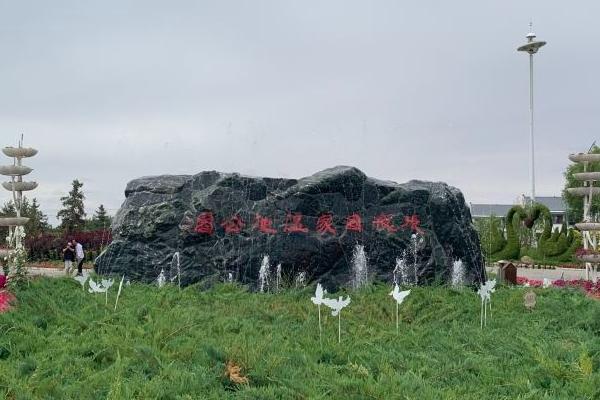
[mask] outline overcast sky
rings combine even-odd
[[[568,153],[585,150],[596,139],[600,122],[600,24],[600,2],[594,1],[326,1],[97,1],[0,1],[0,136],[2,145],[15,145],[20,134],[41,153],[29,162],[41,187],[34,192],[52,221],[74,177],[83,180],[89,214],[102,202],[113,214],[123,201],[126,182],[136,177],[160,174],[193,174],[207,169],[265,176],[301,177],[338,164],[357,166],[370,176],[402,182],[414,179],[445,181],[461,189],[469,202],[512,203],[519,194],[529,192],[528,151],[528,59],[515,48],[524,43],[530,18],[539,39],[549,41],[535,58],[537,195],[560,195]]]

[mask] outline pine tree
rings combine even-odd
[[[14,205],[12,201],[10,201],[5,203],[0,211],[0,217],[12,217],[16,216],[16,211]],[[1,247],[6,244],[5,243],[5,239],[8,235],[8,227],[0,227],[0,247]]]
[[[14,205],[12,201],[10,201],[5,203],[0,211],[0,216],[5,217],[12,217],[16,216],[16,211]]]
[[[81,190],[83,183],[76,179],[72,183],[72,189],[69,193],[69,195],[61,198],[63,208],[57,213],[57,217],[61,222],[60,228],[64,230],[67,233],[71,233],[77,231],[82,230],[85,225],[85,217],[86,215],[84,205],[85,196]]]
[[[95,212],[95,214],[92,220],[95,229],[107,229],[110,227],[112,220],[110,216],[108,216],[107,212],[103,204],[100,204],[98,208]]]
[[[25,226],[26,236],[35,237],[51,229],[51,226],[49,225],[47,216],[42,212],[36,198],[33,198],[32,202],[30,203],[27,197],[24,196],[22,201],[21,212],[21,216],[29,218],[29,222]],[[8,201],[0,210],[0,217],[12,217],[16,216],[16,212],[13,201]],[[3,238],[7,235],[8,230],[5,226],[0,229],[0,237]]]
[[[40,206],[35,197],[25,211],[24,215],[30,219],[26,227],[26,232],[30,237],[35,237],[51,229],[51,228],[48,222],[48,217],[41,211]]]

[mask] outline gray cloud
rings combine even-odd
[[[84,180],[90,213],[101,202],[114,211],[121,205],[125,182],[138,176],[165,173],[193,173],[209,169],[275,176],[299,177],[336,164],[355,165],[374,177],[404,181],[415,178],[446,181],[462,189],[470,202],[509,202],[528,189],[528,57],[515,51],[523,43],[530,17],[534,18],[536,33],[549,43],[536,58],[537,194],[559,194],[568,153],[585,149],[596,137],[595,128],[600,125],[597,39],[600,4],[592,1],[572,3],[535,1],[467,2],[328,1],[324,2],[264,1],[174,2],[0,2],[0,128],[2,143],[12,144],[23,131],[27,142],[41,149],[39,156],[30,161],[41,186],[35,194],[52,218],[59,207],[59,197],[66,192],[73,177]]]

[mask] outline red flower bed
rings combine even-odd
[[[598,252],[592,249],[588,249],[580,248],[576,250],[575,255],[576,257],[580,257],[588,255],[593,255],[598,254]]]
[[[517,277],[517,283],[518,285],[522,285],[529,284],[529,286],[534,287],[540,287],[543,285],[543,281],[542,280],[530,279],[523,277]]]
[[[15,299],[14,295],[13,295],[9,292],[3,290],[1,291],[0,292],[0,313],[3,313],[7,311],[12,307],[12,303],[13,303]]]
[[[560,279],[552,281],[552,286],[558,288],[570,287],[571,288],[580,288],[585,291],[587,295],[600,299],[600,281],[596,282],[593,282],[589,280],[580,279],[572,280],[567,280]],[[521,285],[525,285],[527,283],[532,287],[543,287],[543,280],[530,279],[523,277],[517,277],[517,284]]]

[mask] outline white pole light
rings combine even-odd
[[[516,50],[526,52],[529,54],[529,63],[530,85],[529,91],[530,95],[530,103],[529,107],[530,111],[530,170],[531,192],[531,202],[535,203],[535,176],[534,141],[534,118],[533,116],[534,112],[533,89],[533,55],[537,53],[540,48],[547,43],[544,41],[537,41],[535,33],[532,30],[532,23],[530,23],[530,32],[526,35],[527,43],[521,46]]]

